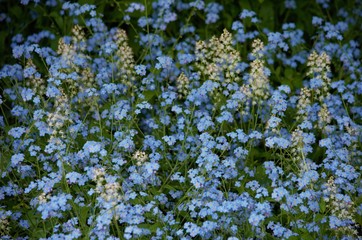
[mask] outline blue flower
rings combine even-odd
[[[207,115],[206,115],[202,117],[197,124],[197,129],[201,132],[205,131],[206,130],[211,127],[214,127],[214,124],[211,117]]]
[[[130,3],[129,7],[124,11],[127,12],[131,13],[135,11],[138,11],[143,12],[145,9],[144,5],[139,3]]]
[[[284,188],[283,187],[280,187],[273,189],[273,192],[271,197],[277,201],[281,201],[284,196],[288,196],[289,195],[288,191]]]
[[[69,194],[60,193],[57,195],[51,196],[48,201],[44,202],[40,202],[37,208],[38,211],[41,212],[41,216],[43,220],[54,217],[62,217],[62,212],[69,210],[71,206],[67,202],[73,197]]]
[[[161,138],[170,146],[173,146],[176,142],[176,138],[173,136],[165,136]]]
[[[313,89],[317,89],[323,86],[323,82],[322,79],[316,78],[312,78],[310,81],[310,87]]]
[[[48,85],[46,92],[46,96],[49,97],[55,97],[61,95],[61,93],[58,88],[53,85]]]
[[[239,147],[235,149],[234,152],[235,156],[240,159],[245,159],[246,155],[247,157],[248,152],[249,151],[241,147]]]
[[[142,102],[136,105],[136,109],[135,112],[136,114],[140,114],[142,109],[152,109],[152,105],[145,101]]]
[[[26,88],[22,88],[21,93],[21,95],[24,101],[28,101],[32,100],[32,98],[34,95],[34,93],[32,89]]]
[[[232,122],[234,119],[232,115],[229,111],[223,111],[220,116],[216,118],[219,123],[221,123],[225,121],[230,122]]]
[[[84,144],[83,149],[86,153],[96,153],[101,151],[102,147],[101,143],[93,141],[88,141]]]
[[[171,111],[176,112],[174,113],[178,114],[182,113],[183,110],[182,109],[180,106],[174,105],[173,107],[172,105]]]
[[[223,6],[217,3],[211,2],[213,3],[208,3],[205,9],[206,14],[207,12],[205,23],[207,24],[211,23],[215,23],[219,18],[219,12],[223,10]]]
[[[265,146],[269,147],[270,148],[276,148],[274,147],[285,149],[289,147],[290,145],[290,141],[284,138],[280,137],[269,137],[265,139]]]
[[[195,224],[190,222],[186,222],[184,225],[184,229],[185,229],[187,233],[189,233],[191,237],[194,237],[198,235],[199,233],[200,235],[200,228]]]
[[[252,212],[248,219],[248,222],[253,226],[257,226],[261,223],[259,222],[262,222],[265,218],[266,217],[261,214],[258,214],[254,212]]]
[[[181,173],[179,172],[174,173],[171,177],[171,180],[175,181],[179,181],[180,183],[184,183],[185,181],[185,177],[181,176]]]
[[[300,178],[298,178],[298,183],[299,187],[298,190],[300,190],[304,188],[309,184],[313,184],[315,182],[319,179],[319,175],[317,171],[313,170],[309,170],[309,171],[303,173],[302,177]]]
[[[157,58],[158,62],[155,67],[157,69],[162,69],[160,68],[164,69],[169,70],[171,67],[173,63],[173,62],[172,58],[171,58],[167,56],[162,56]]]
[[[291,237],[292,236],[297,236],[299,235],[295,233],[291,231],[291,230],[284,227],[279,223],[269,222],[267,226],[267,228],[272,230],[273,231],[273,235],[278,238],[287,239]]]
[[[77,172],[70,172],[66,174],[66,178],[70,184],[76,183],[80,186],[84,186],[86,181],[89,179],[85,176]]]
[[[144,165],[145,170],[146,170],[148,175],[150,176],[151,174],[155,174],[160,167],[159,163],[154,161],[150,161],[152,162],[146,162]]]
[[[257,15],[256,14],[255,12],[250,10],[244,9],[239,16],[240,19],[251,18]]]
[[[278,32],[272,33],[274,32],[270,32],[269,34],[268,32],[268,46],[270,49],[274,49],[279,48],[283,49],[283,51],[287,51],[289,48],[289,46],[284,42],[284,38],[282,34]]]
[[[25,118],[26,115],[28,114],[29,110],[22,107],[23,106],[16,105],[16,107],[15,105],[11,111],[11,114],[14,116],[18,117]]]
[[[26,132],[26,128],[22,127],[15,127],[11,129],[10,129],[8,133],[10,135],[15,138],[19,138]]]
[[[296,9],[297,7],[295,0],[285,0],[284,2],[285,8],[290,9]]]
[[[195,58],[194,55],[190,54],[177,53],[179,54],[177,56],[180,64],[185,65],[190,63],[193,62]]]
[[[204,1],[202,0],[198,0],[191,2],[188,4],[192,7],[194,7],[198,9],[199,10],[200,10],[204,9],[205,5]]]
[[[128,101],[124,100],[121,100],[116,103],[117,104],[112,105],[110,110],[111,112],[111,119],[121,120],[124,119],[129,119],[129,112],[131,109],[131,107]]]
[[[161,106],[165,106],[170,105],[174,102],[173,101],[177,99],[177,93],[173,91],[164,91],[161,95],[161,97],[164,101],[161,102]]]
[[[323,21],[323,19],[315,16],[313,16],[312,19],[312,24],[316,26],[321,25],[322,25]]]
[[[11,166],[14,167],[18,166],[19,164],[20,163],[24,161],[24,156],[25,158],[24,154],[20,153],[18,154],[14,154],[11,158]]]
[[[145,76],[146,74],[146,66],[144,65],[137,65],[134,67],[137,74],[141,76]]]
[[[317,3],[322,5],[323,8],[328,8],[329,6],[329,4],[330,0],[316,0]]]
[[[281,119],[277,117],[273,116],[268,120],[268,123],[267,123],[270,128],[276,128],[279,124],[281,121]]]

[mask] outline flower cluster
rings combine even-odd
[[[265,67],[265,61],[263,58],[264,45],[259,38],[253,41],[252,47],[253,49],[251,54],[255,59],[250,64],[250,71],[249,82],[250,90],[248,96],[253,99],[252,103],[254,105],[263,101],[269,98],[269,89],[268,91],[269,86],[268,71]]]
[[[362,10],[327,1],[310,1],[321,8],[317,18],[315,11],[304,10],[302,1],[267,1],[248,4],[206,1],[155,0],[144,4],[127,1],[102,1],[94,5],[48,0],[44,1],[24,1],[20,3],[32,9],[30,19],[32,28],[51,21],[52,25],[35,34],[16,34],[11,40],[9,54],[1,60],[0,79],[0,239],[230,239],[356,239],[360,236],[362,207],[361,168],[362,148],[362,72],[359,29]],[[5,23],[23,7],[18,6],[5,15],[0,12],[0,22]],[[45,21],[41,16],[45,10],[51,12]],[[265,17],[275,7],[274,17]],[[299,14],[303,13],[303,21],[299,20]]]
[[[337,192],[337,188],[334,181],[333,177],[329,177],[327,184],[327,188],[325,191],[327,196],[324,199],[327,204],[327,206],[330,210],[332,214],[329,220],[330,227],[343,235],[347,233],[349,235],[357,237],[358,233],[356,229],[352,228],[355,223],[354,217],[357,210],[353,207],[354,204],[350,198],[350,197]]]

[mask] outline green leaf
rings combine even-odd
[[[150,230],[150,231],[155,233],[156,232],[158,228],[162,228],[162,224],[159,222],[155,222],[157,223],[150,224],[144,223],[146,224],[139,224],[140,229],[141,228]]]
[[[80,207],[79,213],[80,212],[79,216],[79,220],[81,224],[81,225],[86,226],[87,224],[87,219],[89,216],[89,207]]]
[[[293,79],[294,71],[292,69],[288,68],[287,68],[284,73],[285,77],[290,80]]]
[[[157,93],[159,92],[155,91],[147,90],[149,91],[144,91],[143,95],[145,96],[146,101],[148,101],[159,94]]]
[[[297,229],[303,233],[303,234],[307,234],[308,233],[308,229],[304,228],[299,228]]]
[[[53,17],[54,20],[60,29],[63,29],[64,25],[64,22],[62,16],[60,16],[58,12],[52,12],[48,15],[51,17]]]
[[[20,18],[24,17],[23,11],[22,10],[19,6],[15,5],[13,6],[9,9],[9,13],[15,16],[16,19],[22,19]]]
[[[31,230],[31,235],[32,237],[30,238],[34,239],[45,238],[46,236],[46,231],[43,229],[36,229],[32,231]]]
[[[301,238],[298,236],[292,236],[287,239],[289,240],[298,240]]]
[[[264,26],[269,29],[273,31],[274,31],[275,25],[274,27],[275,19],[274,3],[271,2],[273,1],[265,1],[267,2],[263,2],[263,3],[260,7],[259,14],[258,14],[261,18]],[[261,3],[262,3],[260,0],[258,1]]]
[[[317,214],[314,221],[316,222],[320,222],[324,217],[325,216],[321,214]]]
[[[282,69],[281,66],[278,66],[275,71],[276,78],[277,76],[279,78],[280,77],[281,69]]]
[[[302,234],[300,239],[307,240],[314,240],[315,238],[308,233],[303,233],[305,234]]]
[[[326,209],[326,204],[323,198],[321,198],[321,200],[319,204],[320,209],[322,213],[324,213]]]

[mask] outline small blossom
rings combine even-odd
[[[148,155],[144,152],[140,151],[137,150],[133,155],[132,158],[136,160],[136,164],[139,166],[140,166],[148,159]]]
[[[18,166],[19,164],[20,163],[24,161],[24,156],[25,158],[24,154],[20,153],[18,154],[14,154],[11,158],[11,166],[14,167]]]
[[[26,132],[26,128],[22,127],[14,127],[16,128],[11,128],[13,129],[9,130],[8,134],[14,137],[15,138],[19,138]]]
[[[136,65],[135,68],[136,73],[141,76],[145,76],[146,74],[146,66],[142,65]]]

